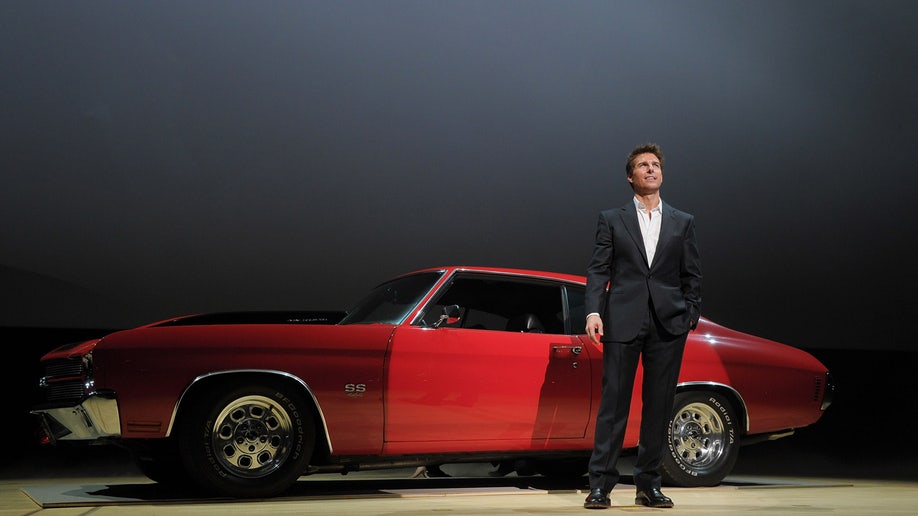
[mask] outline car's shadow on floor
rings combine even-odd
[[[543,477],[524,477],[510,476],[494,478],[487,477],[387,478],[356,478],[352,476],[323,475],[300,478],[290,489],[270,500],[314,500],[371,497],[407,497],[440,496],[452,494],[504,494],[535,493],[551,491],[574,491],[586,488],[586,476],[579,479],[551,479]],[[23,489],[29,497],[44,508],[113,505],[137,503],[211,503],[244,499],[213,496],[185,485],[171,485],[144,481],[138,482],[136,478],[124,478],[122,482],[111,482],[111,478],[101,483],[88,483],[83,479],[60,479],[61,483],[28,486]]]
[[[550,478],[539,476],[521,476],[511,475],[499,477],[446,477],[424,478],[399,477],[381,478],[375,477],[357,478],[353,476],[321,475],[302,477],[287,491],[270,499],[275,501],[286,500],[311,500],[357,498],[388,498],[488,494],[517,494],[555,492],[584,492],[589,489],[586,476],[575,478]],[[185,486],[136,481],[125,477],[124,483],[108,483],[86,484],[74,478],[68,483],[31,486],[23,490],[43,508],[157,503],[219,503],[243,498],[216,497]],[[792,479],[770,478],[737,478],[724,481],[722,488],[791,485],[795,483]],[[629,485],[633,482],[630,476],[622,475],[620,485]],[[255,502],[259,499],[243,499]]]
[[[390,478],[349,478],[345,476],[330,478],[303,477],[284,493],[271,499],[286,498],[306,498],[376,496],[404,496],[413,492],[421,495],[435,491],[461,490],[467,492],[478,490],[490,490],[511,492],[515,490],[568,491],[588,488],[586,477],[570,479],[507,476],[498,478],[482,477]],[[137,499],[148,501],[160,501],[180,499],[193,499],[226,500],[184,486],[150,483],[126,483],[89,486],[84,486],[89,497]],[[628,483],[631,478],[622,478],[623,483]]]

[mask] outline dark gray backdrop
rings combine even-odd
[[[910,1],[539,1],[53,1],[0,0],[0,327],[118,328],[190,312],[281,308],[344,308],[375,282],[411,269],[450,263],[510,266],[583,273],[590,252],[597,211],[629,200],[622,163],[629,148],[644,141],[658,141],[667,153],[663,198],[696,215],[705,273],[703,313],[721,324],[804,348],[913,349],[907,326],[917,319],[915,234],[918,11]]]

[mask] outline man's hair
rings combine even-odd
[[[660,146],[654,143],[645,143],[634,148],[629,154],[626,163],[626,176],[631,177],[633,173],[634,165],[633,161],[635,157],[641,154],[648,153],[654,154],[660,162],[661,169],[663,168],[664,162],[664,157]]]

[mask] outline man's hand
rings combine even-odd
[[[592,313],[591,315],[587,317],[586,326],[586,332],[591,340],[596,344],[600,344],[600,340],[603,334],[603,323],[601,317]]]

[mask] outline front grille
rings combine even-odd
[[[50,402],[67,401],[77,401],[81,399],[84,393],[82,384],[78,382],[63,382],[59,384],[48,385],[46,396],[46,401]]]
[[[45,402],[78,402],[85,394],[84,386],[87,382],[87,372],[83,367],[83,357],[56,359],[47,361],[44,365],[44,376],[42,380],[42,385],[45,390]]]
[[[50,378],[53,377],[77,377],[82,376],[82,360],[79,358],[71,358],[69,359],[61,359],[48,361],[45,365],[45,376]]]

